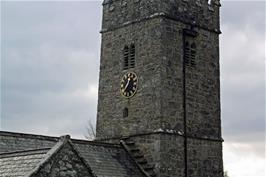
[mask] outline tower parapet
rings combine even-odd
[[[103,20],[102,32],[111,30],[131,24],[144,20],[161,17],[167,18],[178,21],[208,30],[213,32],[220,33],[220,25],[219,21],[220,7],[220,0],[104,0],[103,5]]]

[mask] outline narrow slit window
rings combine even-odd
[[[124,53],[123,59],[124,57],[123,69],[125,70],[129,68],[129,50],[128,46],[125,46],[124,48],[123,55]]]
[[[128,117],[129,112],[128,108],[124,108],[123,111],[123,116],[124,118]]]
[[[129,68],[134,68],[135,66],[135,45],[133,44],[131,44],[130,49],[130,58],[129,62],[130,60],[129,64]]]

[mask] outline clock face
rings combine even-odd
[[[138,79],[136,74],[132,72],[128,72],[130,73],[126,73],[122,78],[121,83],[121,93],[124,97],[129,98],[133,97],[135,94],[137,90],[137,87]]]

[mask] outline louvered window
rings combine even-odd
[[[196,56],[196,44],[194,42],[191,44],[190,53],[190,64],[191,66],[195,66],[196,65],[195,61],[196,62],[195,60]]]
[[[185,64],[187,65],[189,63],[190,57],[190,46],[188,42],[185,43],[184,52],[184,56]]]
[[[133,44],[131,44],[130,47],[126,46],[124,47],[123,54],[123,69],[126,70],[130,68],[134,68],[135,66],[135,45]]]
[[[184,59],[186,66],[195,66],[196,64],[196,46],[195,42],[186,41],[184,47]]]
[[[124,58],[123,69],[125,70],[129,68],[129,57],[130,53],[129,55],[129,50],[128,46],[125,46],[124,48],[123,55],[124,55],[123,58],[124,56],[123,60]]]
[[[130,59],[129,68],[134,68],[135,66],[135,46],[133,43],[130,47]]]

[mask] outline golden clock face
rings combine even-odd
[[[123,76],[121,81],[121,85],[120,90],[121,88],[121,93],[124,97],[129,98],[133,97],[136,94],[137,88],[138,79],[136,74],[132,72],[128,72],[130,73],[127,73]]]

